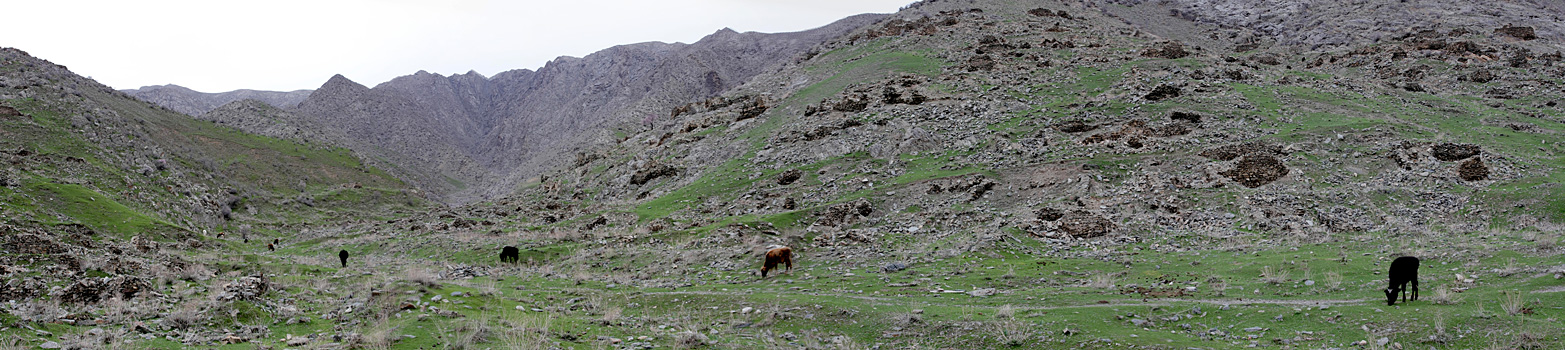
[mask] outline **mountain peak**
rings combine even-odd
[[[344,88],[352,90],[367,90],[368,88],[363,85],[353,81],[346,77],[340,74],[336,74],[329,79],[326,83],[321,86],[319,90],[327,90],[344,89]]]

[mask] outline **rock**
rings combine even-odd
[[[1390,343],[1390,342],[1389,338],[1385,337],[1383,337],[1376,340],[1376,344],[1379,346],[1384,346]]]
[[[754,309],[753,307],[745,307],[740,310],[741,315],[742,314],[748,314],[755,310]]]
[[[302,346],[308,344],[310,341],[310,339],[306,337],[297,337],[293,335],[289,334],[281,341],[290,346]]]
[[[891,262],[883,266],[883,271],[890,273],[900,271],[908,268],[910,265],[906,263],[902,262]]]
[[[1146,327],[1152,323],[1148,321],[1140,318],[1134,318],[1129,321],[1135,326],[1138,327]]]
[[[630,184],[637,185],[641,185],[659,177],[675,175],[680,171],[677,168],[664,164],[653,162],[634,174],[630,180]]]
[[[62,347],[60,343],[52,341],[49,341],[44,343],[40,345],[40,348],[47,349],[59,349]]]
[[[778,185],[788,185],[798,180],[802,177],[802,172],[798,169],[791,169],[778,175],[777,180]]]
[[[1533,27],[1525,26],[1514,26],[1508,25],[1505,27],[1494,29],[1494,33],[1507,35],[1520,40],[1534,40],[1538,38]]]
[[[1259,332],[1265,330],[1265,328],[1259,327],[1249,327],[1244,329],[1244,331],[1249,332]]]
[[[1311,286],[1315,285],[1315,281],[1311,280],[1306,280],[1303,284],[1307,286]]]

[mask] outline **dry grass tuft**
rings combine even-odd
[[[1460,303],[1462,299],[1461,295],[1454,292],[1450,286],[1442,286],[1435,289],[1430,301],[1439,305],[1452,305]]]
[[[1091,277],[1085,284],[1086,287],[1097,289],[1106,289],[1113,288],[1115,285],[1113,276],[1106,274],[1101,274],[1101,273]]]
[[[1285,283],[1291,280],[1290,278],[1291,272],[1269,266],[1263,266],[1261,270],[1261,274],[1260,278],[1261,282],[1275,285]]]
[[[687,330],[674,335],[673,348],[678,349],[690,349],[697,348],[709,345],[710,339],[705,335],[701,333]]]
[[[1509,315],[1515,315],[1527,313],[1531,313],[1531,309],[1526,307],[1526,301],[1522,293],[1515,291],[1502,291],[1503,295],[1501,301],[1501,308]]]
[[[1014,319],[1015,315],[1015,307],[1010,304],[1006,304],[996,309],[995,314],[995,318],[1003,320]]]

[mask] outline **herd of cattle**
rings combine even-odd
[[[1418,300],[1418,290],[1417,271],[1419,267],[1419,259],[1411,256],[1404,256],[1394,260],[1390,266],[1389,273],[1389,286],[1383,291],[1387,299],[1387,305],[1395,305],[1399,294],[1405,303],[1409,299],[1409,293],[1414,301]],[[766,250],[760,270],[761,278],[767,277],[769,271],[778,269],[779,264],[784,266],[784,272],[791,272],[793,263],[793,253],[790,247],[778,245],[772,245]],[[520,259],[520,250],[513,246],[504,246],[500,252],[499,262],[513,264],[518,263]],[[349,251],[342,250],[337,254],[343,268],[347,267],[347,262],[350,256]],[[279,241],[268,244],[268,248],[275,251],[275,246]],[[1407,289],[1410,282],[1411,292]]]

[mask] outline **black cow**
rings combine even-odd
[[[341,250],[338,255],[341,261],[342,267],[346,268],[346,264],[348,257],[349,259],[349,253],[345,250]]]
[[[1394,260],[1390,266],[1388,275],[1390,284],[1388,288],[1384,290],[1387,300],[1388,306],[1395,304],[1399,291],[1402,295],[1403,301],[1407,301],[1407,291],[1406,286],[1408,282],[1411,282],[1412,288],[1412,300],[1418,300],[1418,290],[1417,271],[1419,267],[1419,258],[1408,256],[1404,256]]]
[[[517,263],[519,260],[519,251],[517,247],[511,246],[504,246],[499,258],[502,263]]]

